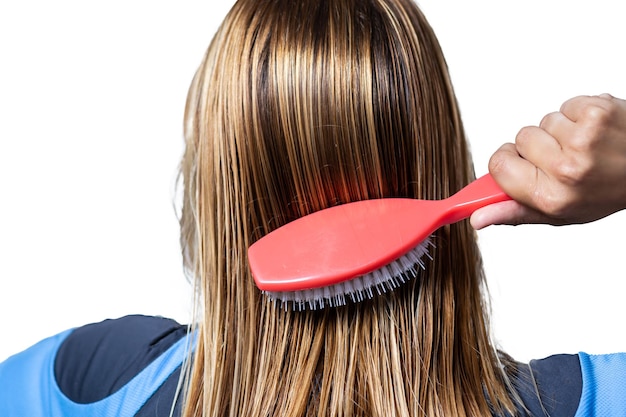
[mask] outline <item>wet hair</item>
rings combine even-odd
[[[466,221],[442,228],[433,235],[434,247],[420,275],[394,292],[342,307],[310,312],[279,309],[256,288],[247,264],[247,248],[256,240],[289,221],[327,207],[363,199],[398,197],[438,199],[449,196],[474,178],[473,167],[448,70],[436,36],[415,3],[406,0],[238,0],[219,28],[194,78],[188,96],[185,118],[186,151],[180,168],[185,188],[180,231],[184,263],[196,286],[198,344],[186,375],[185,416],[395,416],[485,416],[494,410],[514,410],[505,369],[490,336],[482,262],[474,231]]]

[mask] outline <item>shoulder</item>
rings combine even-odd
[[[532,361],[528,364],[518,364],[514,379],[515,387],[523,403],[520,411],[521,415],[560,417],[578,417],[594,415],[626,415],[626,353],[595,355],[581,353],[573,355],[556,355]]]
[[[581,399],[583,382],[579,356],[570,354],[559,354],[536,360],[532,360],[527,364],[518,363],[513,380],[513,384],[523,404],[520,411],[524,415],[536,416],[567,417],[574,417]]]
[[[584,353],[579,353],[583,383],[583,389],[579,408],[577,416],[598,415],[626,415],[626,353],[619,353],[599,355],[591,355]]]
[[[43,340],[30,348],[9,358],[0,365],[0,407],[3,416],[45,415],[54,416],[74,416],[83,415],[152,417],[169,416],[176,397],[181,365],[191,349],[191,338],[188,334],[187,327],[165,318],[142,316],[129,316],[88,325],[67,331]],[[177,401],[174,416],[179,414],[181,404]]]
[[[116,392],[187,333],[187,328],[170,319],[147,316],[133,315],[92,324],[75,329],[64,341],[59,348],[54,363],[54,373],[57,384],[63,393],[74,402],[83,404],[95,402],[107,397]]]

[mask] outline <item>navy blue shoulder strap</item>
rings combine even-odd
[[[153,317],[131,316],[116,320],[111,320],[68,331],[47,339],[0,364],[0,409],[3,417],[15,416],[38,415],[71,417],[88,415],[130,417],[137,415],[164,385],[175,388],[177,381],[172,378],[190,350],[190,340],[185,327],[170,320]],[[168,396],[169,404],[156,400],[163,415],[169,415],[173,396]]]
[[[55,358],[54,371],[55,377],[60,389],[68,398],[77,403],[92,403],[108,397],[123,387],[136,375],[186,334],[187,328],[173,320],[159,317],[132,315],[88,325],[75,329],[61,345]]]
[[[521,415],[536,417],[574,417],[580,401],[582,390],[582,380],[581,367],[578,355],[560,354],[538,360],[534,360],[527,364],[518,364],[517,373],[513,379],[516,389],[523,403],[519,410]]]

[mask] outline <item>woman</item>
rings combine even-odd
[[[433,260],[418,278],[391,295],[342,308],[319,312],[285,312],[266,300],[255,287],[246,262],[247,247],[257,239],[289,221],[327,207],[357,200],[386,197],[440,198],[452,194],[473,179],[471,161],[445,63],[434,34],[415,5],[408,1],[241,1],[236,4],[217,33],[194,80],[187,103],[186,126],[187,149],[182,168],[185,185],[182,238],[187,268],[196,279],[203,308],[186,412],[201,408],[217,415],[315,415],[319,412],[350,415],[487,415],[491,408],[513,410],[509,378],[488,334],[480,256],[472,229],[466,222],[443,229],[434,236]]]
[[[449,196],[474,179],[471,159],[444,59],[435,36],[417,7],[409,0],[240,1],[236,3],[215,36],[194,79],[188,97],[185,120],[186,150],[181,168],[185,188],[181,239],[186,267],[196,286],[198,319],[191,332],[171,321],[155,318],[129,317],[84,327],[50,339],[0,367],[0,380],[10,377],[14,384],[0,395],[0,402],[17,415],[25,415],[13,395],[45,369],[45,382],[30,390],[26,406],[32,415],[88,415],[95,410],[102,415],[258,416],[263,415],[433,416],[536,415],[574,415],[581,397],[581,368],[577,356],[559,356],[527,365],[518,364],[497,350],[490,335],[483,273],[474,231],[466,221],[436,231],[430,256],[419,276],[392,293],[343,307],[318,311],[294,311],[277,308],[255,286],[246,261],[247,248],[259,238],[289,221],[327,207],[363,199],[398,197],[438,199]],[[520,156],[507,146],[493,160],[494,175],[509,194],[533,208],[538,204],[509,182],[511,162]],[[511,202],[474,214],[475,227],[501,221],[513,222],[523,207]],[[566,378],[550,379],[561,369]],[[623,208],[623,199],[610,210]],[[522,153],[526,161],[533,161],[532,155]]]

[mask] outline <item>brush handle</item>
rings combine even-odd
[[[486,174],[466,186],[450,197],[444,200],[446,204],[446,210],[442,219],[443,225],[451,224],[469,217],[472,213],[478,209],[488,205],[504,201],[512,200],[497,184],[490,174]]]

